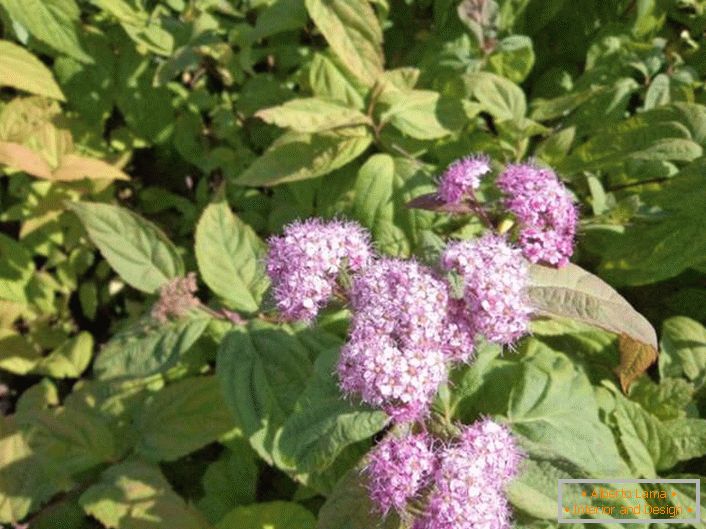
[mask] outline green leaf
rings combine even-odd
[[[493,72],[515,83],[521,83],[527,76],[533,67],[535,60],[535,56],[531,39],[523,35],[512,35],[502,39],[493,51],[488,58],[488,64]]]
[[[371,231],[377,247],[381,252],[396,255],[408,255],[422,243],[423,233],[432,227],[435,217],[432,212],[409,208],[405,205],[415,197],[434,190],[433,184],[423,165],[401,158],[394,158],[386,154],[377,154],[370,157],[360,169],[356,181],[352,215]]]
[[[346,72],[342,71],[342,69],[334,60],[323,54],[317,53],[312,60],[309,72],[309,83],[314,94],[320,98],[333,100],[342,103],[348,107],[360,110],[365,109],[365,101],[361,94],[362,90],[357,85],[354,80],[349,79]]]
[[[25,518],[28,513],[34,510],[56,493],[69,488],[71,484],[64,479],[51,474],[45,467],[39,464],[36,455],[29,444],[26,433],[18,428],[13,417],[0,417],[0,522],[10,524],[19,522]]]
[[[389,123],[408,136],[422,140],[431,140],[444,137],[461,128],[465,122],[464,112],[460,102],[449,98],[442,98],[438,92],[427,90],[408,90],[388,89],[380,99],[380,103],[384,103],[389,106],[380,116],[381,124]]]
[[[520,120],[525,117],[527,109],[524,92],[515,84],[509,80],[494,74],[486,72],[465,75],[465,80],[472,94],[480,103],[484,110],[500,121],[511,120]]]
[[[151,461],[171,461],[190,453],[214,441],[234,428],[235,424],[225,404],[218,381],[212,375],[185,379],[168,386],[147,399],[136,420],[136,427],[139,437],[135,451]]]
[[[258,310],[268,283],[267,277],[263,273],[261,265],[265,250],[265,246],[251,227],[234,215],[224,200],[220,200],[209,205],[204,211],[197,225],[195,235],[195,252],[198,265],[202,278],[209,288],[233,308],[247,312],[254,312]]]
[[[287,329],[253,320],[246,328],[236,328],[223,339],[217,355],[216,372],[222,387],[226,403],[235,416],[252,445],[263,458],[271,463],[279,460],[276,444],[276,439],[282,424],[292,412],[299,397],[304,390],[313,369],[307,348]]]
[[[65,99],[51,72],[42,62],[29,52],[21,47],[9,41],[0,40],[0,86],[9,86],[16,89],[64,101]]]
[[[362,479],[361,467],[359,466],[347,472],[336,485],[333,491],[327,498],[319,511],[317,529],[368,529],[382,526],[381,529],[401,529],[401,525],[397,516],[392,512],[381,525],[380,516],[376,513],[369,497],[368,491]]]
[[[314,375],[296,403],[293,410],[283,425],[279,440],[278,447],[282,460],[304,473],[323,469],[329,466],[345,447],[371,437],[385,426],[388,417],[384,413],[352,405],[343,398],[334,375],[339,348],[334,348],[320,354],[314,365]]]
[[[165,371],[174,366],[201,336],[212,319],[202,314],[193,314],[188,317],[156,326],[153,322],[140,321],[115,335],[103,348],[97,356],[93,369],[97,377],[103,380],[126,377],[142,377]]]
[[[310,16],[344,66],[361,81],[368,86],[372,86],[383,71],[384,60],[382,49],[382,31],[375,13],[367,0],[306,0],[306,6]]]
[[[216,525],[216,529],[314,529],[316,525],[316,519],[312,513],[300,505],[292,502],[274,501],[272,502],[259,503],[251,506],[237,507],[226,515]]]
[[[611,236],[602,246],[601,262],[598,269],[602,277],[616,285],[638,285],[652,283],[676,276],[686,269],[701,263],[706,252],[706,243],[701,226],[701,213],[706,207],[706,187],[702,186],[706,160],[700,159],[686,167],[659,190],[642,192],[640,200],[661,211],[660,218],[648,222],[637,219],[624,228],[621,234]],[[665,108],[661,107],[651,112]]]
[[[667,74],[659,73],[651,82],[645,94],[644,109],[647,110],[669,103],[671,98],[670,95],[670,78]]]
[[[198,503],[199,509],[206,514],[210,521],[215,522],[219,520],[236,506],[254,503],[256,499],[258,471],[254,452],[245,441],[235,444],[229,441],[229,447],[218,460],[208,465],[202,479],[204,496]]]
[[[56,378],[79,378],[89,364],[93,355],[93,336],[84,330],[76,336],[68,340],[48,355],[40,359],[35,367],[32,371],[35,373],[46,375]]]
[[[85,511],[107,527],[117,529],[161,529],[169,527],[184,529],[207,529],[212,527],[202,516],[171,489],[170,485],[157,467],[135,460],[131,460],[112,466],[101,475],[100,481],[89,488],[81,495],[79,502]]]
[[[131,286],[148,293],[153,293],[167,281],[184,273],[184,265],[176,248],[161,230],[153,224],[129,210],[108,204],[85,202],[73,202],[67,206],[78,215],[85,227],[91,239],[114,270]]]
[[[681,316],[677,316],[668,319],[663,322],[661,343],[662,351],[659,360],[659,371],[661,377],[684,377],[691,381],[699,388],[706,384],[706,328],[695,320]]]
[[[646,318],[639,313],[621,296],[611,287],[601,279],[576,265],[570,263],[558,269],[537,265],[531,266],[531,278],[528,294],[532,305],[541,313],[546,315],[569,318],[605,329],[620,335],[624,334],[657,350],[657,337],[654,329]]]
[[[648,377],[641,377],[631,385],[629,396],[632,401],[636,402],[661,420],[667,420],[685,417],[687,413],[686,409],[691,403],[695,390],[694,385],[681,378],[661,377],[659,384]]]
[[[235,180],[236,184],[254,186],[269,186],[321,176],[341,167],[353,160],[366,150],[372,141],[372,136],[366,127],[357,126],[342,128],[317,134],[309,134],[294,132],[286,133],[271,145],[269,149]]]
[[[0,234],[0,299],[26,304],[28,301],[27,294],[27,290],[35,270],[35,266],[30,253],[22,244],[4,234]]]
[[[305,133],[314,133],[341,127],[370,124],[370,119],[358,110],[341,105],[335,102],[317,98],[292,99],[282,105],[258,111],[255,115],[266,122],[282,128],[286,128]]]
[[[601,422],[593,388],[585,374],[563,354],[556,352],[540,342],[532,339],[525,344],[526,352],[518,362],[496,361],[494,368],[486,371],[482,387],[475,392],[472,402],[475,414],[495,414],[503,416],[530,455],[537,454],[546,457],[562,457],[581,468],[586,476],[607,477],[626,475],[627,469],[619,454],[610,429]]]
[[[93,63],[93,59],[84,51],[79,41],[76,23],[79,19],[79,9],[73,0],[0,0],[0,4],[5,8],[12,19],[23,26],[31,35],[59,52],[64,53],[82,62]]]

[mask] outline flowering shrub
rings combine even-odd
[[[702,1],[511,0],[0,0],[0,527],[35,529],[557,529],[559,478],[692,478],[706,477],[706,265],[704,154],[706,135],[703,50],[706,25]],[[689,486],[675,485],[656,515],[698,507]],[[605,503],[565,490],[564,498],[588,511]],[[617,511],[633,504],[616,496],[610,503]],[[635,494],[654,493],[638,483]]]

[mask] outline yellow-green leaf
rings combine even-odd
[[[8,41],[0,40],[0,86],[7,86],[34,94],[45,96],[63,101],[65,100],[63,93],[57,84],[50,70],[36,57],[20,46]]]

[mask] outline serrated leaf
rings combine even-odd
[[[698,322],[690,318],[679,316],[667,319],[663,324],[661,341],[662,351],[659,360],[659,371],[661,377],[684,377],[693,382],[698,387],[702,387],[706,382],[706,328]]]
[[[557,269],[534,264],[531,269],[531,283],[527,290],[531,304],[542,314],[573,319],[605,329],[620,335],[621,363],[617,373],[625,390],[631,381],[656,360],[658,347],[656,333],[647,319],[636,311],[628,302],[606,283],[596,276],[569,262],[565,267]]]
[[[370,157],[359,170],[355,188],[355,196],[353,204],[353,216],[371,231],[378,248],[384,253],[396,255],[408,255],[421,241],[422,232],[432,226],[434,219],[432,212],[410,209],[406,205],[413,197],[432,190],[433,186],[423,165],[401,158],[394,158],[386,154],[377,154]]]
[[[6,9],[12,19],[23,26],[34,37],[58,51],[66,54],[82,62],[92,63],[93,59],[83,50],[78,37],[76,22],[79,17],[79,9],[73,0],[0,0],[0,4]]]
[[[266,122],[282,128],[288,128],[299,132],[314,133],[347,126],[370,124],[370,119],[359,111],[325,99],[315,98],[293,99],[281,105],[258,111],[255,115]]]
[[[253,320],[246,328],[236,328],[222,340],[217,357],[216,372],[221,384],[226,403],[235,416],[244,433],[260,456],[272,463],[279,459],[276,447],[276,439],[282,424],[291,413],[298,398],[304,389],[313,369],[307,349],[289,330]]]
[[[247,312],[254,312],[258,310],[264,293],[268,285],[268,281],[262,270],[261,262],[265,251],[265,246],[252,228],[233,214],[224,199],[207,206],[198,223],[195,234],[195,254],[201,276],[210,289],[233,308]]]
[[[311,62],[309,73],[309,83],[314,94],[321,98],[334,100],[344,104],[349,107],[361,110],[365,108],[365,101],[361,94],[362,90],[347,75],[335,61],[327,56],[322,54],[316,54]]]
[[[91,239],[114,270],[131,286],[148,293],[153,293],[168,280],[184,274],[184,265],[176,248],[161,230],[147,220],[124,208],[107,204],[86,202],[73,202],[67,206],[79,216]]]
[[[36,57],[20,46],[5,40],[0,40],[0,86],[8,86],[23,91],[64,101],[65,99],[50,70]]]
[[[234,428],[235,424],[231,415],[225,404],[218,381],[212,376],[204,376],[184,379],[168,386],[146,400],[136,419],[136,429],[138,433],[136,452],[151,461],[172,461],[192,452],[214,441]]]
[[[493,72],[508,79],[513,82],[520,83],[525,79],[533,67],[535,60],[535,56],[532,41],[530,38],[524,35],[511,35],[500,40],[496,47],[488,57],[488,64]]]
[[[242,174],[234,181],[238,184],[252,186],[269,186],[321,176],[341,167],[348,163],[365,151],[372,141],[372,135],[364,126],[340,128],[334,131],[327,131],[317,134],[290,132],[283,135],[259,158]]]
[[[216,529],[315,529],[316,519],[312,513],[297,503],[280,501],[259,503],[249,506],[237,507],[226,515],[216,525]]]
[[[81,495],[79,502],[86,512],[98,520],[106,527],[113,529],[162,529],[168,527],[183,529],[207,529],[212,527],[201,515],[172,490],[170,484],[161,473],[158,467],[136,460],[131,460],[112,466],[102,473],[100,481],[89,488]]]
[[[164,372],[175,365],[200,337],[207,327],[211,319],[205,315],[197,314],[156,326],[152,322],[140,321],[112,337],[99,353],[93,367],[94,372],[99,379],[128,378],[144,377],[160,372]]]
[[[372,86],[383,71],[384,60],[382,50],[382,31],[375,13],[367,0],[306,0],[306,6],[309,14],[318,28],[327,40],[333,51],[349,71],[368,86]]]
[[[422,140],[431,140],[444,137],[461,128],[465,121],[463,110],[460,102],[451,98],[442,98],[438,92],[427,90],[406,90],[390,89],[380,98],[380,102],[384,102],[388,107],[380,116],[381,124],[389,123],[402,132],[410,137]]]
[[[93,356],[93,336],[85,330],[74,337],[68,340],[47,355],[41,358],[32,370],[33,373],[41,374],[57,378],[79,378],[88,366]]]
[[[478,72],[480,73],[467,74],[464,78],[472,94],[480,103],[483,109],[500,121],[511,120],[520,120],[526,116],[526,100],[524,92],[515,84],[507,79],[488,72]]]
[[[370,438],[387,424],[387,416],[383,412],[352,405],[343,399],[336,381],[333,375],[338,357],[338,347],[321,353],[314,366],[315,373],[296,403],[293,410],[283,425],[278,445],[282,460],[287,462],[299,472],[304,473],[323,470],[330,465],[343,449],[352,444]]]

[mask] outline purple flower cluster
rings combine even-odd
[[[519,242],[526,258],[532,262],[543,262],[558,266],[564,266],[572,255],[578,217],[577,210],[570,193],[552,170],[538,167],[531,164],[508,165],[497,181],[498,186],[506,196],[505,205],[516,217],[520,225]]]
[[[526,298],[525,290],[529,279],[529,270],[520,250],[511,246],[504,237],[488,234],[478,239],[463,241],[449,244],[442,256],[442,266],[447,270],[456,272],[462,277],[464,284],[464,293],[465,311],[461,311],[469,321],[468,326],[491,341],[500,344],[511,344],[527,332],[531,310]]]
[[[510,510],[504,491],[508,482],[515,477],[524,456],[507,428],[489,419],[482,419],[469,426],[462,426],[460,435],[456,439],[437,450],[432,450],[433,442],[427,434],[413,434],[403,438],[387,438],[372,451],[367,469],[369,495],[382,515],[393,509],[404,515],[410,500],[422,508],[422,514],[414,521],[414,529],[507,529],[510,525]]]
[[[368,487],[371,498],[378,509],[384,516],[391,509],[402,512],[410,499],[416,495],[428,483],[434,468],[435,456],[431,448],[428,436],[424,434],[411,434],[404,437],[396,437],[390,436],[381,441],[370,454],[370,460],[366,468],[368,476]]]
[[[350,294],[353,317],[348,343],[342,348],[338,370],[342,389],[347,394],[359,394],[364,402],[384,409],[394,420],[401,421],[417,419],[426,411],[439,386],[446,379],[447,371],[444,347],[446,312],[448,303],[447,286],[431,270],[415,262],[390,259],[379,259],[354,278]]]
[[[372,255],[368,233],[356,223],[335,221],[327,222],[315,218],[300,222],[294,222],[286,227],[282,236],[274,236],[269,239],[269,251],[267,257],[266,269],[273,283],[274,297],[279,311],[286,320],[312,321],[332,296],[342,265],[346,262],[350,270],[357,271],[365,267],[371,259]]]
[[[465,195],[479,187],[481,177],[490,171],[490,161],[488,157],[484,155],[466,157],[458,160],[449,165],[440,180],[438,190],[439,197],[445,202],[451,204],[457,204],[461,202]]]

